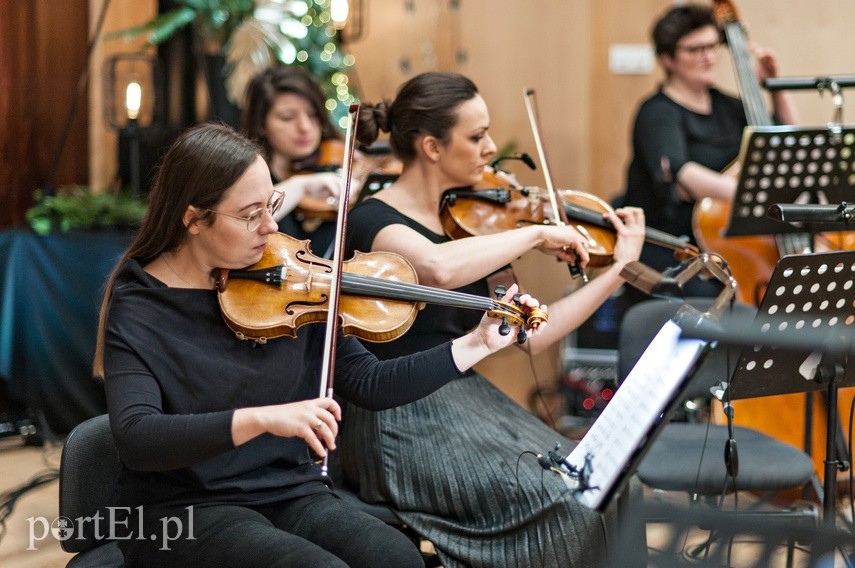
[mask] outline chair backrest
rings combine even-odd
[[[109,518],[107,507],[114,504],[121,464],[110,428],[108,416],[104,414],[87,420],[75,427],[66,439],[61,458],[59,486],[59,516],[73,521],[73,536],[60,542],[64,551],[74,553],[88,550],[104,543],[96,537],[95,523],[77,521],[87,517],[93,518],[98,513],[101,518],[100,527],[101,537],[106,532],[105,527]]]
[[[618,343],[618,384],[624,380],[665,322],[674,316],[680,307],[687,304],[703,313],[709,309],[714,300],[713,298],[688,298],[681,300],[653,299],[636,304],[627,310],[621,322]],[[738,362],[740,354],[740,348],[719,345],[705,358],[701,366],[695,373],[686,391],[686,399],[701,396],[710,397],[710,387],[722,381],[729,381]],[[736,302],[732,307],[732,316],[737,317],[752,318],[756,310],[753,306]]]

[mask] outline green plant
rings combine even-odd
[[[170,38],[179,30],[192,24],[202,40],[219,49],[225,46],[234,31],[246,18],[251,17],[256,6],[256,0],[175,0],[176,7],[140,25],[111,34],[107,37],[122,37],[130,39],[145,35],[147,43],[155,45],[162,43]]]
[[[66,186],[60,188],[55,195],[45,195],[38,189],[35,194],[37,204],[27,211],[26,218],[34,232],[41,235],[78,229],[102,229],[109,228],[124,229],[136,227],[144,217],[147,207],[146,202],[124,194],[115,194],[107,192],[93,193],[85,186]]]
[[[336,118],[344,117],[349,106],[356,100],[350,89],[346,71],[353,63],[353,57],[345,54],[340,47],[337,30],[332,23],[329,10],[330,0],[174,0],[176,7],[138,26],[108,34],[107,39],[120,37],[129,39],[144,36],[148,44],[157,45],[167,40],[179,30],[191,25],[207,53],[218,53],[226,56],[227,64],[224,72],[229,100],[241,107],[248,82],[259,72],[274,64],[295,65],[303,67],[319,81],[327,96],[327,106]]]

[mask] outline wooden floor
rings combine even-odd
[[[17,502],[11,515],[6,522],[5,533],[0,541],[0,568],[45,568],[64,567],[71,557],[61,549],[58,541],[49,536],[30,545],[30,518],[41,517],[53,521],[58,515],[58,481],[54,480],[24,494]],[[20,439],[0,439],[0,496],[4,497],[7,492],[18,488],[37,476],[58,468],[61,450],[60,446],[49,444],[43,447],[24,446]],[[755,542],[736,542],[732,548],[731,567],[753,566],[759,550]],[[666,546],[672,531],[668,525],[659,523],[648,523],[647,536],[651,558],[657,557],[657,551]],[[681,554],[687,566],[700,563],[689,556],[689,552],[705,539],[707,532],[695,529],[689,534]],[[786,564],[786,552],[782,547],[765,566],[783,568]],[[793,563],[796,568],[808,567],[807,552],[796,550]],[[674,497],[656,493],[647,493],[645,501],[671,501]],[[845,566],[839,554],[834,566]],[[841,505],[841,511],[848,514],[848,503]],[[740,506],[745,506],[748,497],[741,497]],[[40,525],[36,525],[36,536],[40,535]]]

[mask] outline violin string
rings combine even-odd
[[[344,273],[342,282],[347,285],[349,292],[362,293],[368,295],[411,301],[422,301],[431,303],[448,305],[454,307],[466,307],[476,309],[493,309],[500,306],[492,299],[451,291],[433,288],[411,283],[383,279],[350,273]]]

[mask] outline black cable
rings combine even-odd
[[[528,343],[520,347],[525,351],[528,356],[528,360],[535,386],[535,397],[540,403],[544,410],[545,415],[547,419],[546,422],[549,427],[557,431],[557,426],[544,396],[540,383],[538,374],[535,367],[532,353]]]
[[[84,93],[90,72],[91,56],[95,46],[100,37],[101,32],[110,0],[104,0],[94,32],[87,46],[85,65],[78,79],[75,94],[69,107],[54,156],[43,185],[46,194],[54,193],[53,179],[56,174],[76,110],[80,100]]]
[[[6,534],[6,519],[10,516],[14,509],[16,502],[26,493],[40,486],[55,480],[59,478],[59,469],[50,469],[39,473],[32,477],[29,481],[18,487],[0,495],[0,542]]]
[[[524,455],[532,455],[537,459],[541,458],[539,454],[529,450],[525,450],[519,454],[516,462],[515,471],[516,494],[517,500],[516,507],[517,511],[521,511],[521,488],[519,472],[520,464]],[[540,489],[541,491],[541,504],[544,500],[544,472],[541,471]],[[514,551],[515,555],[516,565],[519,566],[525,565],[520,563],[519,554],[519,549],[516,545],[516,538],[515,540]],[[543,548],[538,542],[538,549],[541,560],[541,567],[544,563],[544,553]],[[518,526],[524,526],[524,523],[520,522]]]

